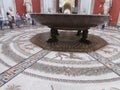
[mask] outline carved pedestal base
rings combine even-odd
[[[77,34],[75,35],[78,36],[82,36],[82,37],[79,41],[82,43],[88,44],[92,43],[88,40],[87,41],[88,33],[88,28],[84,30],[78,30]],[[58,37],[57,37],[59,34],[57,29],[51,28],[51,33],[50,31],[51,36],[52,37],[48,39],[47,42],[50,43],[54,43],[58,42]]]

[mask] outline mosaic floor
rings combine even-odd
[[[82,35],[76,36],[76,33],[78,32],[74,31],[63,31],[59,30],[59,35],[57,36],[58,40],[58,42],[54,43],[48,43],[47,40],[51,37],[50,34],[51,36],[50,32],[42,33],[36,35],[31,38],[30,41],[34,44],[44,49],[52,51],[56,51],[69,52],[77,52],[81,53],[82,52],[86,52],[86,53],[88,52],[95,51],[107,45],[107,42],[103,39],[97,36],[98,35],[89,34],[87,41],[88,39],[90,43],[88,44],[87,44],[80,42],[80,40],[82,37]]]
[[[40,33],[45,33],[49,32],[49,28],[45,27],[41,27],[39,28],[33,28],[27,29],[13,30],[6,32],[0,32],[0,90],[120,90],[120,31],[118,30],[112,29],[108,29],[102,30],[95,28],[90,28],[89,33],[100,37],[109,43],[105,46],[93,52],[84,53],[72,52],[60,52],[45,50],[41,48],[30,42],[30,39],[34,36]]]

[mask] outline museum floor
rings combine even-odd
[[[105,46],[95,51],[86,53],[72,52],[61,52],[45,50],[39,47],[32,43],[31,43],[30,39],[35,35],[39,33],[50,32],[49,28],[45,27],[33,27],[29,28],[24,28],[11,30],[7,30],[1,31],[0,29],[0,90],[120,90],[120,31],[114,28],[107,28],[103,30],[96,28],[91,28],[88,33],[99,36],[109,43]]]

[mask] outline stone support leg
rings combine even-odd
[[[83,30],[82,34],[82,38],[80,40],[81,43],[90,44],[91,43],[88,39],[87,41],[88,33],[88,29],[84,30]]]
[[[51,33],[50,31],[51,36],[50,40],[49,38],[47,42],[50,43],[58,42],[57,34],[58,35],[59,35],[58,32],[58,30],[53,28],[51,28]]]
[[[82,32],[82,30],[78,30],[76,36],[80,36]]]

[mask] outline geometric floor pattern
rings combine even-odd
[[[88,52],[95,51],[107,45],[107,42],[103,39],[98,36],[91,34],[93,35],[89,34],[88,37],[89,35],[88,40],[93,43],[88,44],[80,43],[80,41],[81,35],[77,36],[76,37],[76,32],[74,31],[70,32],[72,31],[68,30],[70,31],[66,30],[68,31],[59,30],[59,35],[57,36],[58,40],[58,42],[56,43],[51,43],[45,42],[50,38],[50,34],[49,32],[45,33],[41,33],[36,35],[30,39],[31,42],[36,45],[44,49],[52,51],[56,51],[69,52],[77,52],[81,53],[82,52],[86,52],[86,53]]]
[[[0,90],[82,90],[120,90],[120,32],[119,30],[109,29],[102,30],[95,28],[91,28],[89,31],[90,34],[96,35],[102,38],[109,44],[93,52],[86,53],[72,52],[63,52],[51,51],[45,50],[41,48],[30,42],[30,39],[34,36],[40,33],[50,32],[50,29],[46,27],[40,27],[38,28],[25,29],[15,30],[11,30],[11,31],[0,34]]]

